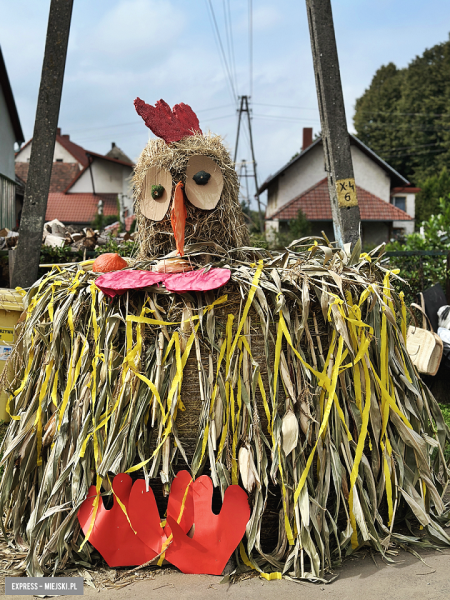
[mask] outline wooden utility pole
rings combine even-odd
[[[323,144],[334,227],[335,239],[341,247],[347,243],[355,244],[360,236],[360,213],[358,203],[345,113],[331,4],[331,0],[306,0],[316,84],[321,123]]]
[[[256,191],[255,196],[257,200],[261,233],[264,233],[264,217],[262,212],[259,194],[259,188],[257,178],[257,164],[255,158],[250,113],[248,101],[249,97],[244,95],[245,96],[240,96],[240,106],[238,110],[238,124],[234,158],[234,163],[236,163],[240,133],[241,119],[243,118],[243,114],[246,113],[247,117],[250,144],[253,166],[253,176],[255,183],[255,189]]]
[[[16,255],[12,280],[13,286],[30,287],[37,278],[41,246],[53,161],[56,132],[58,121],[67,50],[73,4],[73,0],[51,0],[45,50],[34,129],[28,176],[19,231],[19,240]]]

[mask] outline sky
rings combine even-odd
[[[162,98],[172,106],[180,101],[189,104],[198,115],[202,130],[222,135],[233,156],[237,126],[237,96],[251,96],[252,123],[259,184],[282,166],[301,148],[303,127],[311,127],[318,133],[320,126],[305,1],[288,0],[74,0],[74,4],[59,121],[62,132],[70,135],[73,141],[94,152],[106,153],[114,142],[135,161],[152,135],[134,109],[133,102],[137,95],[151,105]],[[355,101],[369,85],[374,74],[381,65],[391,62],[402,68],[427,48],[449,39],[450,1],[440,0],[332,0],[332,4],[348,127],[351,131]],[[0,0],[0,42],[26,140],[32,136],[44,49],[50,0]],[[251,160],[247,130],[244,126],[236,160]],[[215,34],[214,21],[220,35]]]

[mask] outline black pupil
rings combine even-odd
[[[206,185],[208,182],[211,176],[210,174],[202,170],[198,172],[193,176],[193,179],[197,185]]]

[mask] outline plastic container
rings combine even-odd
[[[0,376],[1,376],[7,360],[11,354],[16,340],[15,333],[15,327],[24,309],[22,295],[14,290],[0,288]],[[8,394],[4,389],[0,389],[0,421],[9,421],[10,419],[6,412],[6,406],[8,398]],[[12,364],[8,368],[8,381],[11,382],[14,374],[12,370]]]

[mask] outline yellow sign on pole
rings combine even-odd
[[[358,202],[356,192],[356,187],[354,178],[349,178],[347,179],[342,179],[337,181],[336,185],[338,200],[338,204],[340,208],[345,207],[357,206]]]

